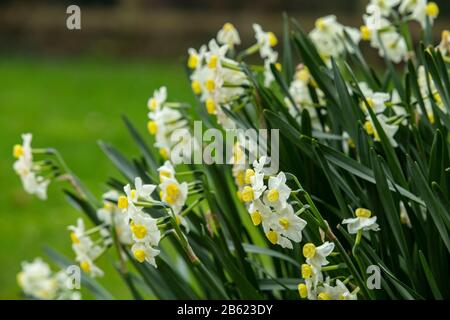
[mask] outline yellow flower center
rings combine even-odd
[[[278,233],[272,230],[270,231],[266,234],[267,239],[273,244],[277,244],[278,240]]]
[[[312,243],[308,243],[303,246],[303,254],[305,258],[309,258],[310,259],[314,257],[316,252],[316,246]]]
[[[245,173],[245,183],[247,184],[251,184],[251,178],[256,175],[255,174],[254,170],[250,169],[247,169]]]
[[[320,18],[316,20],[315,24],[316,28],[322,31],[325,30],[326,26],[325,20],[321,18]]]
[[[231,23],[228,22],[224,24],[223,29],[226,31],[230,31],[234,29],[234,25]]]
[[[280,218],[279,220],[279,224],[286,230],[288,229],[290,225],[290,221],[286,218],[282,217],[284,218]]]
[[[236,195],[238,199],[238,200],[242,201],[243,200],[242,197],[242,192],[241,191],[237,191],[236,194]]]
[[[156,99],[152,98],[151,100],[150,98],[149,107],[150,109],[154,111],[157,109],[158,104]]]
[[[208,68],[212,69],[216,69],[218,61],[218,56],[216,55],[211,55],[208,62]]]
[[[180,190],[177,184],[173,183],[170,184],[166,186],[166,202],[172,205],[173,204],[174,204],[178,197],[180,193]]]
[[[137,191],[134,189],[133,188],[130,192],[131,197],[133,200],[137,198]]]
[[[371,211],[367,209],[363,208],[359,208],[355,210],[355,214],[357,217],[364,218],[370,218],[371,216]]]
[[[309,71],[306,67],[297,72],[296,77],[296,78],[302,82],[307,83],[310,81],[310,75]]]
[[[254,225],[257,226],[262,222],[262,217],[260,212],[258,211],[253,211],[255,212],[251,213],[251,219]]]
[[[200,82],[198,80],[194,80],[193,82],[192,80],[191,87],[192,89],[195,94],[200,94],[202,91]]]
[[[168,150],[165,148],[160,148],[159,151],[160,156],[164,159],[167,160],[168,158]]]
[[[149,132],[151,135],[155,135],[157,133],[158,127],[157,123],[154,121],[148,121],[147,126],[147,128]]]
[[[13,156],[16,158],[18,158],[24,155],[24,150],[22,145],[16,144],[13,148]]]
[[[300,283],[298,286],[298,290],[299,294],[302,299],[306,298],[308,295],[308,291],[307,287],[304,283]]]
[[[364,25],[360,27],[360,32],[362,40],[369,41],[371,37],[371,32],[368,26]]]
[[[211,92],[215,90],[215,81],[213,79],[209,79],[205,81],[205,86],[207,90]]]
[[[81,269],[85,272],[88,273],[91,269],[90,265],[88,261],[82,261],[80,264]]]
[[[71,240],[73,244],[79,244],[80,242],[79,238],[78,237],[75,232],[71,232],[70,235]]]
[[[370,135],[373,135],[375,131],[371,122],[370,121],[366,121],[364,124],[364,128],[366,132]]]
[[[239,187],[244,185],[245,183],[245,174],[244,170],[240,170],[237,174],[236,177],[236,181]]]
[[[187,64],[190,69],[195,69],[197,67],[199,60],[199,58],[197,54],[191,54],[188,59],[188,60]]]
[[[268,32],[268,35],[269,45],[272,47],[276,46],[278,42],[278,40],[274,33],[272,32]]]
[[[276,189],[272,189],[268,192],[267,197],[268,201],[270,202],[274,202],[278,201],[279,197],[279,191]]]
[[[437,4],[434,2],[429,2],[426,7],[426,13],[430,18],[434,18],[438,16],[439,12],[439,8]]]
[[[117,205],[119,209],[126,209],[128,206],[128,200],[126,196],[119,196],[118,200],[118,204]]]
[[[322,292],[318,295],[318,300],[332,300],[331,296],[328,293]]]
[[[136,238],[141,239],[143,239],[147,234],[147,230],[145,226],[141,225],[133,225],[135,224],[131,225],[131,229]]]
[[[242,200],[245,202],[250,202],[254,200],[254,192],[253,188],[249,186],[245,186],[242,191]]]
[[[210,114],[214,114],[216,110],[216,108],[214,100],[210,98],[208,98],[205,103],[207,112]]]
[[[374,105],[374,102],[372,98],[366,98],[367,103],[369,107],[373,109]]]
[[[434,124],[435,122],[435,118],[433,112],[429,112],[427,115],[429,120],[431,124]]]
[[[138,250],[134,250],[133,254],[137,261],[141,263],[145,261],[146,255],[145,251],[142,249],[136,249]]]
[[[302,264],[301,267],[301,273],[303,278],[306,279],[310,278],[312,275],[313,271],[311,266],[307,264]]]
[[[163,179],[164,178],[171,178],[172,175],[171,172],[163,170],[162,169],[159,173],[159,178],[161,182]]]
[[[276,69],[281,72],[282,71],[282,67],[281,63],[276,63],[275,66]]]

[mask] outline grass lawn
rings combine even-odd
[[[95,143],[101,139],[112,143],[120,149],[131,154],[137,153],[119,116],[124,113],[144,132],[147,116],[146,102],[154,89],[167,84],[170,99],[176,101],[193,101],[182,65],[179,61],[169,62],[142,61],[124,62],[85,59],[69,60],[44,60],[36,58],[0,58],[0,181],[1,187],[0,204],[0,299],[20,299],[20,291],[16,283],[16,275],[19,271],[21,261],[40,256],[46,259],[42,251],[43,245],[49,245],[73,259],[67,226],[74,223],[81,215],[66,202],[61,191],[61,185],[50,185],[48,201],[43,202],[24,193],[19,179],[12,170],[13,159],[11,153],[13,144],[21,142],[20,133],[33,132],[33,146],[38,147],[55,147],[60,151],[68,164],[98,197],[106,189],[103,184],[107,177],[118,174]],[[128,292],[110,263],[113,255],[102,257],[100,263],[108,275],[98,281],[109,289],[116,298],[128,298]]]

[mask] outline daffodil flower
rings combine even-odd
[[[376,222],[377,216],[371,217],[371,211],[367,209],[362,208],[358,208],[355,212],[356,218],[343,219],[342,224],[347,224],[348,232],[351,234],[356,234],[359,230],[366,231],[378,231],[379,227]]]
[[[303,254],[306,259],[306,262],[311,265],[318,269],[325,265],[329,263],[326,258],[329,256],[334,249],[335,246],[334,243],[328,241],[317,247],[312,243],[308,243],[303,246]]]
[[[130,223],[130,228],[132,232],[133,240],[136,242],[148,243],[153,246],[157,246],[161,238],[161,233],[157,225],[157,220],[153,218],[146,214],[141,213],[136,215]]]
[[[235,45],[239,45],[241,42],[239,34],[237,30],[234,26],[234,25],[228,22],[223,25],[223,26],[218,32],[217,36],[217,40],[220,44],[224,44],[228,46],[229,49],[233,49]]]
[[[180,183],[174,178],[166,178],[160,183],[159,187],[161,191],[160,196],[161,200],[169,204],[175,214],[178,214],[186,203],[188,192],[188,186],[186,182]]]
[[[289,198],[292,189],[288,187],[286,183],[286,177],[283,172],[279,172],[277,176],[269,178],[267,191],[265,191],[264,195],[264,199],[265,203],[273,207],[282,209],[286,207],[288,198]]]
[[[152,265],[156,268],[157,268],[155,257],[161,252],[157,249],[152,248],[151,246],[145,243],[137,242],[132,246],[131,250],[133,254],[133,255],[138,262],[142,263],[146,261]]]
[[[157,90],[154,91],[153,95],[148,101],[147,105],[150,110],[154,112],[158,111],[161,109],[167,98],[167,88],[163,86]]]

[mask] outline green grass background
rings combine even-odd
[[[33,147],[56,147],[73,170],[98,197],[105,189],[104,181],[110,176],[118,174],[97,145],[98,140],[107,140],[131,156],[138,153],[121,120],[121,114],[126,114],[144,134],[148,111],[146,104],[154,89],[162,85],[168,85],[169,97],[172,101],[193,101],[181,61],[116,61],[109,59],[80,59],[0,58],[0,249],[0,299],[21,299],[19,288],[16,283],[16,275],[20,270],[20,263],[24,260],[30,261],[37,256],[45,258],[42,248],[47,244],[73,259],[67,226],[74,223],[81,215],[66,202],[61,191],[62,185],[52,184],[49,189],[49,199],[44,202],[24,193],[19,179],[13,171],[12,145],[21,142],[21,133],[33,132]],[[101,258],[100,265],[106,271],[106,276],[99,280],[116,298],[129,298],[128,293],[110,262],[115,256],[111,253]]]

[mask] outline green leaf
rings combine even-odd
[[[419,257],[425,274],[429,285],[435,298],[441,300],[444,298],[439,290],[438,286],[429,266],[423,253],[420,249],[419,251]]]

